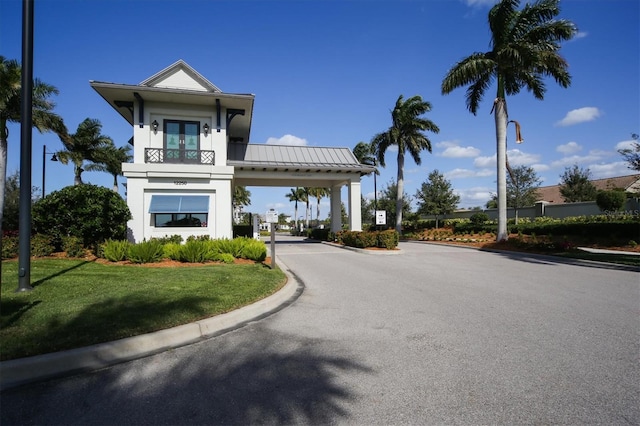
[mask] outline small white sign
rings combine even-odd
[[[273,209],[270,209],[270,210],[266,212],[266,222],[269,223],[278,223],[278,212]]]
[[[376,210],[375,216],[376,218],[376,225],[386,225],[386,211],[384,210]]]

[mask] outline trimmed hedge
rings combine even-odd
[[[555,223],[528,223],[516,225],[510,228],[511,233],[521,233],[527,235],[569,235],[584,236],[596,239],[608,238],[612,236],[628,236],[632,238],[640,236],[640,222],[620,221],[598,222],[583,223],[579,222],[568,222],[564,221]]]
[[[362,248],[378,247],[391,250],[397,247],[399,240],[399,234],[394,230],[388,230],[384,231],[340,231],[334,234],[334,241],[351,247]]]

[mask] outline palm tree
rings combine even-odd
[[[398,167],[397,176],[398,195],[396,202],[396,232],[401,233],[403,199],[404,171],[405,153],[409,152],[417,165],[421,164],[420,152],[425,149],[431,153],[431,141],[421,132],[428,131],[438,133],[439,129],[435,123],[420,116],[431,110],[431,104],[417,95],[402,101],[404,96],[400,95],[392,112],[392,126],[385,132],[375,135],[371,142],[372,151],[377,155],[378,163],[385,168],[384,156],[387,149],[394,144],[398,147],[397,162]]]
[[[83,162],[86,160],[93,162],[98,162],[101,154],[104,150],[114,146],[112,139],[105,135],[101,134],[101,130],[102,126],[99,120],[87,118],[78,126],[76,133],[70,135],[64,139],[65,149],[56,153],[59,160],[65,165],[71,162],[74,164],[74,185],[79,185],[83,183],[81,175],[83,171]]]
[[[298,224],[297,220],[298,216],[298,203],[299,201],[303,201],[303,194],[300,188],[296,187],[295,189],[291,188],[289,193],[284,195],[289,199],[290,202],[295,202],[294,215],[295,228],[297,229],[298,228]]]
[[[316,219],[319,223],[320,209],[320,202],[322,198],[329,195],[329,192],[327,188],[315,187],[309,189],[309,194],[317,199],[316,218]]]
[[[356,145],[353,150],[353,152],[357,160],[362,164],[377,166],[377,163],[375,149],[371,144],[360,141]],[[376,178],[380,173],[377,167],[374,172],[367,173],[367,175],[374,173],[374,210],[377,210],[377,183]]]
[[[569,40],[576,34],[576,26],[571,21],[554,19],[560,13],[559,0],[539,0],[532,4],[526,4],[522,10],[518,10],[520,0],[502,0],[489,11],[488,20],[491,33],[491,50],[487,52],[476,52],[458,62],[449,70],[442,83],[442,93],[447,94],[460,87],[467,86],[466,103],[468,110],[475,115],[481,100],[493,81],[498,85],[492,111],[495,117],[497,153],[498,241],[507,240],[506,217],[506,131],[508,119],[506,95],[516,95],[524,86],[538,99],[542,100],[546,89],[543,79],[550,76],[564,89],[570,85],[571,78],[567,70],[569,64],[559,55],[560,41]]]
[[[245,186],[235,186],[232,199],[232,204],[234,216],[235,223],[241,223],[241,219],[240,215],[242,211],[242,207],[250,205],[251,203],[250,196],[251,198],[251,191],[247,190]]]
[[[309,205],[311,195],[310,192],[311,188],[307,187],[302,187],[304,188],[300,188],[301,194],[301,201],[303,201],[306,203],[305,218],[305,227],[309,229],[309,227],[310,205],[310,203]]]
[[[85,171],[100,171],[110,173],[113,177],[113,191],[118,193],[118,176],[122,176],[122,164],[130,162],[134,157],[130,154],[132,146],[128,145],[116,148],[113,144],[108,146],[95,152],[95,162],[86,166]]]
[[[15,60],[9,60],[0,55],[0,179],[0,223],[4,208],[4,201],[8,144],[8,138],[9,134],[7,126],[8,122],[20,123],[21,119],[21,65]],[[61,117],[52,112],[55,106],[54,102],[49,99],[53,95],[58,94],[58,90],[54,87],[34,78],[32,101],[33,126],[41,133],[51,131],[57,134],[62,138],[68,133]]]

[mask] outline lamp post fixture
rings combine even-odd
[[[43,145],[42,169],[42,197],[43,199],[46,194],[45,189],[45,184],[46,162],[46,158],[47,154],[52,154],[51,161],[58,161],[56,154],[51,152],[47,152],[47,150],[46,145]]]

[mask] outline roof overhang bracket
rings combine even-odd
[[[142,97],[136,92],[132,93],[137,100],[139,104],[139,127],[142,128],[144,127],[144,101]]]
[[[134,105],[132,101],[127,101],[115,100],[114,103],[118,108],[126,108],[130,111],[131,117],[133,117],[134,111]]]
[[[216,127],[218,134],[221,130],[221,108],[220,99],[216,99]]]
[[[229,126],[232,120],[236,115],[240,115],[244,116],[245,114],[245,110],[243,109],[227,109],[227,119],[226,121],[227,129],[229,129]]]

